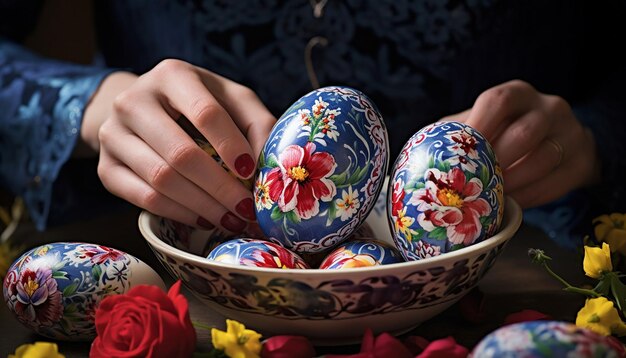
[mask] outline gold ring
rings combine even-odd
[[[551,138],[546,139],[546,140],[556,151],[558,155],[558,159],[554,167],[558,167],[561,163],[563,159],[564,155],[564,149],[562,145],[555,139]]]

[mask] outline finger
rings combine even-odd
[[[165,104],[170,106],[187,117],[200,132],[215,149],[226,165],[242,178],[250,178],[254,172],[255,166],[254,153],[249,143],[228,112],[209,90],[203,82],[197,68],[180,61],[164,61],[159,66],[159,70],[172,80],[161,84],[157,87],[166,100]]]
[[[501,133],[492,142],[493,147],[502,168],[505,169],[522,158],[527,154],[539,147],[550,130],[551,122],[541,111],[531,111],[516,120],[509,122],[506,130]]]
[[[202,222],[196,213],[156,191],[138,176],[120,162],[114,160],[101,152],[98,168],[98,173],[105,188],[113,194],[141,208],[143,208],[157,215],[169,218],[188,225],[198,227],[198,221]]]
[[[563,196],[573,188],[580,185],[577,175],[580,171],[572,165],[576,161],[570,161],[568,165],[562,165],[547,175],[537,181],[532,182],[521,188],[511,191],[504,184],[508,195],[512,196],[523,208],[533,207],[545,204],[553,201]]]
[[[139,138],[132,134],[125,134],[114,137],[110,142],[110,154],[124,163],[145,182],[157,192],[167,197],[193,211],[206,220],[227,230],[236,233],[242,232],[246,225],[244,221],[238,218],[200,188],[182,176]],[[126,150],[133,147],[132,151]]]
[[[542,180],[540,179],[547,176],[563,161],[562,152],[557,151],[551,142],[544,140],[532,151],[525,156],[519,161],[514,164],[503,171],[504,182],[507,191],[514,192],[530,184]]]
[[[216,74],[206,70],[200,69],[203,81],[205,85],[224,107],[231,116],[240,130],[249,141],[255,155],[257,159],[276,121],[276,119],[261,101],[254,91],[244,86],[231,82],[224,78]],[[224,82],[230,83],[230,85],[217,85]]]
[[[491,142],[495,139],[498,134],[503,132],[503,127],[507,126],[509,122],[522,115],[529,110],[537,99],[537,93],[534,88],[525,82],[517,80],[513,80],[491,88],[480,94],[475,102],[471,112],[465,123],[471,126],[477,130]]]
[[[173,121],[154,99],[144,98],[135,98],[131,109],[127,109],[125,114],[133,120],[126,120],[128,128],[146,143],[176,171],[198,186],[220,203],[229,211],[248,221],[256,220],[252,193],[241,182],[230,175],[209,155],[192,140],[177,123]]]

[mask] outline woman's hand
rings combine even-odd
[[[97,139],[89,136],[93,129],[87,130],[83,136],[91,146],[100,148],[99,175],[105,187],[114,194],[155,214],[197,227],[210,228],[215,225],[234,233],[242,232],[255,217],[253,195],[241,182],[228,173],[175,122],[181,115],[185,116],[211,144],[230,169],[240,178],[250,178],[255,171],[255,163],[274,123],[275,119],[252,90],[206,70],[178,60],[165,60],[150,71],[136,79],[128,88],[115,97],[110,115],[101,125],[90,125],[99,129]]]
[[[532,207],[550,202],[575,189],[592,184],[600,179],[600,166],[596,154],[596,146],[593,134],[578,121],[567,102],[560,97],[540,93],[526,82],[515,80],[488,89],[479,96],[471,109],[442,119],[442,121],[457,121],[466,123],[481,132],[492,144],[503,171],[505,192],[512,197],[523,207]]]

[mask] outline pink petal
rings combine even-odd
[[[465,186],[466,178],[464,173],[461,169],[454,167],[449,173],[448,181],[451,186],[456,192],[461,193],[462,193]]]
[[[297,145],[290,145],[283,150],[283,151],[279,156],[279,161],[282,166],[285,170],[289,170],[290,168],[302,165],[303,161],[303,157],[305,156],[305,152],[303,148]]]
[[[476,198],[481,192],[482,190],[482,182],[477,178],[472,178],[465,186],[462,191],[458,191],[462,194],[463,198],[472,199]]]
[[[489,204],[485,199],[481,198],[478,199],[473,201],[468,201],[464,202],[464,209],[467,208],[472,210],[475,211],[478,216],[485,216],[490,214],[491,212],[491,208]]]

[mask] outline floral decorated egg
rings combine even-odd
[[[336,269],[347,268],[368,267],[396,263],[404,261],[395,248],[390,247],[383,243],[372,240],[352,240],[339,244],[321,263],[319,269]]]
[[[587,329],[579,327],[569,322],[553,321],[530,321],[505,326],[498,329],[483,338],[476,346],[470,355],[475,358],[490,357],[603,357],[626,357],[626,349],[618,340],[612,337],[603,336]]]
[[[347,87],[326,87],[308,93],[295,102],[281,117],[272,130],[260,156],[254,191],[257,217],[260,227],[267,236],[278,240],[286,247],[298,253],[323,251],[345,240],[365,219],[371,210],[382,187],[388,163],[388,141],[385,125],[377,108],[363,93]]]
[[[94,320],[95,309],[101,300],[108,295],[125,293],[133,286],[144,284],[157,285],[165,289],[164,283],[158,274],[149,266],[131,255],[115,249],[101,245],[85,243],[60,242],[40,246],[25,253],[11,265],[3,282],[3,294],[8,307],[21,323],[40,334],[53,339],[80,341],[91,341],[96,335]]]
[[[481,134],[469,126],[456,122],[438,122],[425,127],[414,134],[404,146],[393,167],[388,192],[387,209],[390,226],[396,246],[407,260],[416,260],[435,256],[471,245],[491,236],[496,232],[502,220],[504,204],[502,172],[491,146]]]
[[[275,243],[267,241],[255,239],[238,238],[224,242],[211,251],[207,259],[218,262],[238,265],[271,268],[296,269],[305,269],[309,268],[308,264],[298,255]]]

